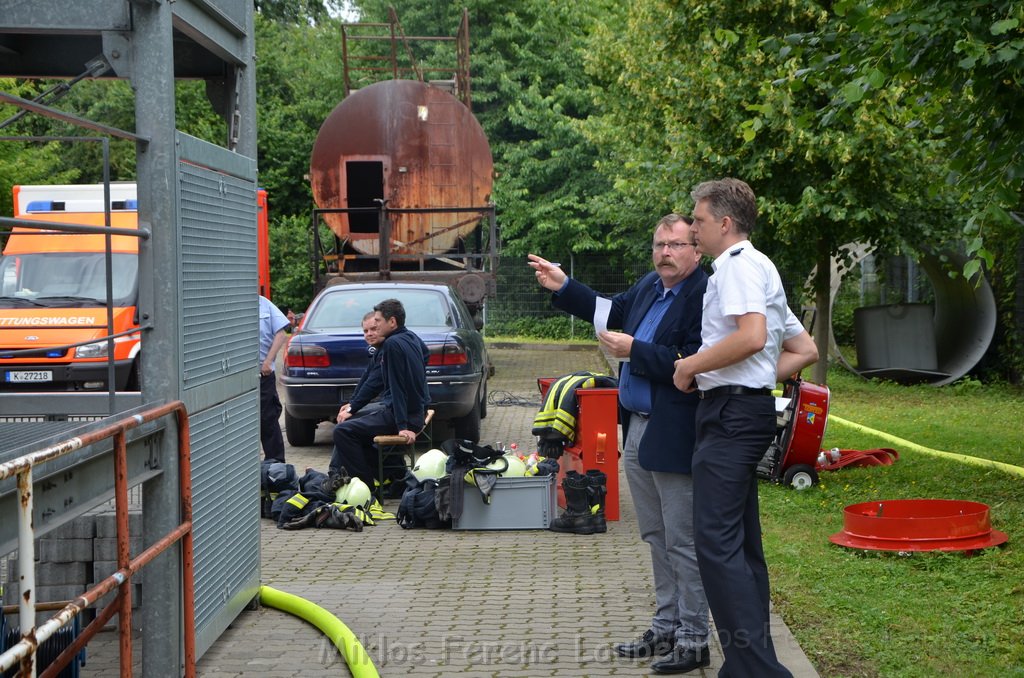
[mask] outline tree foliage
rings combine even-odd
[[[882,96],[824,127],[818,113],[830,98],[827,89],[793,77],[800,66],[784,36],[828,31],[835,18],[814,2],[800,0],[747,2],[643,0],[632,4],[626,31],[607,30],[589,67],[605,76],[607,84],[602,100],[604,113],[591,129],[595,139],[615,150],[608,167],[623,200],[653,203],[665,195],[680,209],[688,205],[688,191],[700,181],[725,176],[744,178],[758,195],[759,223],[752,240],[775,258],[792,289],[817,265],[816,304],[822,331],[816,333],[823,356],[827,352],[830,257],[840,254],[840,246],[853,241],[893,246],[911,236],[919,237],[939,225],[927,215],[935,206],[922,183],[934,149],[906,132],[896,100]]]
[[[39,143],[33,142],[1,142],[0,147],[0,215],[9,216],[13,214],[13,186],[20,185],[52,183],[71,183],[79,177],[78,168],[63,166],[62,158],[67,146],[58,142]],[[32,99],[39,92],[34,84],[0,78],[0,90],[24,98]],[[7,120],[21,109],[8,105],[0,105],[0,121]],[[5,127],[3,133],[12,135],[12,129]],[[31,131],[20,131],[16,134],[29,135]],[[6,238],[0,235],[0,247]]]
[[[992,257],[980,237],[985,223],[1006,219],[1006,211],[1024,208],[1021,191],[1024,180],[1024,112],[1020,105],[1024,80],[1024,6],[1015,1],[943,0],[848,0],[836,3],[838,18],[834,31],[805,36],[800,45],[807,48],[807,65],[802,79],[829,90],[832,98],[822,122],[826,124],[868,101],[891,97],[892,90],[899,92],[898,103],[914,121],[918,135],[943,139],[948,152],[944,184],[956,190],[959,201],[977,208],[963,231],[968,236],[968,253],[977,255],[964,272],[970,277],[983,260],[992,265]]]
[[[273,21],[259,15],[256,19],[257,71],[258,153],[260,185],[267,190],[271,228],[271,275],[275,302],[301,312],[311,300],[313,290],[307,243],[313,204],[308,178],[312,148],[321,124],[344,96],[338,20],[323,18],[322,23]]]
[[[348,8],[349,3],[344,0],[255,0],[255,11],[266,20],[282,24],[297,24],[313,25],[327,21],[333,16],[344,13]]]
[[[1024,66],[1024,8],[1012,0],[748,0],[636,0],[630,3],[473,0],[454,4],[437,0],[260,0],[256,6],[259,183],[270,193],[274,289],[281,303],[301,310],[310,297],[306,243],[311,197],[307,179],[310,152],[319,126],[343,96],[339,22],[359,14],[362,21],[385,21],[394,4],[406,36],[454,36],[464,7],[469,13],[473,110],[490,140],[496,175],[494,194],[505,253],[536,251],[555,257],[599,251],[646,261],[650,226],[664,212],[689,210],[689,191],[701,180],[729,175],[746,179],[759,195],[760,218],[753,240],[778,263],[790,290],[796,290],[814,266],[827,273],[826,260],[854,239],[896,252],[964,240],[975,271],[985,262],[1004,317],[1017,320],[1017,345],[1023,345],[1024,239],[1009,215],[1024,210],[1024,122],[1019,104]],[[77,181],[98,181],[96,148],[36,148],[12,157],[9,144],[0,149],[0,182],[6,172]],[[125,129],[134,129],[134,108],[128,83],[82,82],[67,100],[70,111]],[[179,129],[222,145],[226,126],[210,108],[202,82],[177,84]],[[421,65],[455,65],[453,45],[434,41],[413,47]],[[115,141],[112,163],[117,180],[134,177],[134,147]],[[828,275],[816,278],[816,306],[827,309]],[[20,125],[20,131],[61,131],[61,126],[39,121]],[[993,241],[1004,242],[1017,258],[997,259]],[[828,335],[828,313],[819,313],[818,342]],[[39,89],[21,84],[27,98]]]
[[[970,258],[962,273],[970,278],[984,265],[999,299],[1001,351],[1012,378],[1019,379],[1024,370],[1020,349],[1024,344],[1024,240],[1024,111],[1020,104],[1024,90],[1024,4],[1010,0],[844,0],[834,4],[838,19],[834,30],[801,36],[796,47],[804,52],[805,66],[798,77],[830,91],[830,102],[823,110],[823,124],[828,124],[869,102],[900,92],[897,102],[919,137],[933,138],[943,145],[945,155],[941,175],[932,181],[931,190],[950,195],[962,208],[964,226],[948,229],[948,238],[961,240]],[[1003,260],[997,263],[992,242],[997,243]]]

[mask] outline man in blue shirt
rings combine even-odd
[[[615,645],[616,652],[623,657],[647,657],[668,653],[650,665],[656,673],[682,673],[708,665],[709,612],[699,575],[693,538],[691,459],[695,434],[696,395],[680,393],[672,384],[673,361],[696,352],[700,346],[701,306],[707,279],[691,237],[688,218],[669,213],[656,224],[652,242],[653,270],[627,291],[611,297],[606,326],[622,332],[601,332],[598,337],[604,349],[621,361],[619,368],[619,416],[623,429],[623,464],[643,539],[651,549],[656,608],[650,629],[634,641]],[[593,323],[599,297],[592,289],[570,278],[557,266],[531,253],[528,257],[540,284],[553,292],[552,305]]]
[[[259,333],[260,395],[260,432],[261,442],[266,460],[275,459],[281,462],[285,462],[285,448],[279,421],[282,410],[282,406],[277,391],[275,372],[275,363],[277,355],[287,338],[285,332],[290,323],[286,316],[267,298],[259,295]]]

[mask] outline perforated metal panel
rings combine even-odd
[[[188,136],[177,133],[180,260],[178,270],[180,302],[179,330],[182,397],[190,413],[193,499],[196,647],[200,657],[259,590],[259,439],[256,163],[248,158]]]
[[[257,269],[256,184],[181,161],[179,168],[182,264],[180,289],[183,307],[182,346],[182,375],[186,389],[246,370],[255,370],[258,365],[258,346],[252,339],[258,322],[257,291]]]
[[[221,631],[256,594],[259,584],[259,455],[258,424],[250,414],[258,411],[258,391],[252,391],[221,405],[205,410],[191,418],[195,571],[195,613],[197,645],[214,641]]]

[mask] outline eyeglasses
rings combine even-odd
[[[660,251],[667,246],[671,250],[677,252],[686,247],[695,247],[696,243],[680,242],[655,242],[652,246],[652,251]]]

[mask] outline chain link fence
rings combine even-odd
[[[485,317],[484,332],[486,336],[527,336],[550,339],[585,339],[594,337],[593,326],[553,307],[550,303],[550,293],[538,284],[534,271],[527,263],[526,257],[503,256],[499,260],[496,297],[489,300],[484,310]],[[559,262],[566,273],[604,295],[610,296],[626,290],[653,267],[649,256],[626,259],[620,254],[594,254],[589,255],[567,255]],[[784,285],[790,305],[798,317],[802,317],[802,302],[810,301],[801,298],[803,280],[796,281],[785,279]]]
[[[550,303],[550,292],[539,285],[533,269],[529,266],[525,257],[502,256],[499,262],[497,278],[497,296],[486,303],[484,332],[489,336],[510,335],[536,336],[540,338],[565,339],[593,337],[593,326],[552,307]],[[650,258],[623,262],[623,257],[604,254],[589,255],[568,255],[559,262],[567,274],[583,282],[599,293],[609,295],[624,291],[652,268]]]

